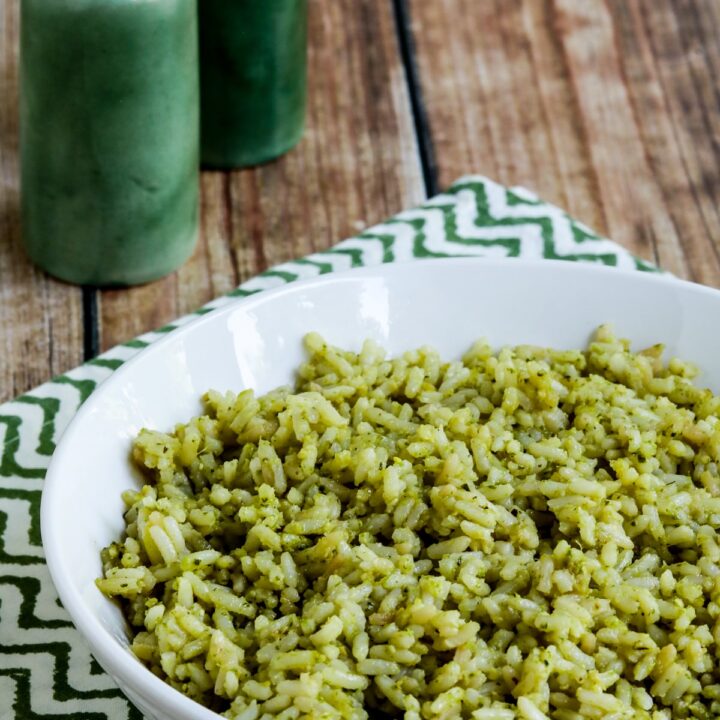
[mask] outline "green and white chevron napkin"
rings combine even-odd
[[[124,344],[0,407],[0,719],[79,718],[98,720],[138,719],[142,718],[99,667],[59,603],[44,562],[39,525],[40,500],[45,472],[56,444],[81,403],[126,360],[168,332],[201,314],[239,298],[299,279],[350,268],[433,257],[470,256],[565,259],[600,263],[624,268],[651,271],[656,268],[637,259],[611,241],[603,239],[553,205],[545,203],[524,189],[508,189],[481,176],[468,176],[455,183],[447,192],[341,243],[327,251],[276,266],[191,315]]]

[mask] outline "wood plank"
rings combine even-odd
[[[193,258],[177,273],[164,280],[139,288],[101,293],[101,342],[104,349],[166,322],[197,307],[271,265],[321,249],[425,198],[404,72],[398,48],[391,3],[384,0],[310,0],[309,104],[306,134],[300,146],[279,161],[258,168],[230,173],[210,172],[203,173],[202,237]]]
[[[83,360],[82,300],[80,289],[53,280],[32,266],[22,249],[19,204],[20,197],[18,153],[18,52],[19,2],[6,0],[0,6],[0,402],[7,400],[73,367]]]
[[[716,79],[720,70],[720,48],[717,42],[720,25],[719,5],[705,0],[682,1],[661,0],[657,2],[612,0],[610,4],[619,48],[648,162],[678,237],[685,267],[678,273],[709,285],[720,286],[720,216],[718,210],[720,195],[720,156],[717,145],[720,130],[719,103]],[[663,258],[663,253],[678,252],[678,245],[668,247],[667,238],[663,236],[658,242],[661,264],[673,270],[672,258]]]
[[[640,118],[652,109],[634,105],[633,100],[642,101],[638,94],[632,95],[630,77],[625,74],[616,42],[616,29],[607,6],[600,3],[580,4],[567,0],[558,0],[556,4],[557,19],[575,93],[585,129],[594,170],[598,179],[600,197],[608,222],[608,233],[616,240],[642,256],[657,261],[669,270],[682,276],[687,276],[687,269],[676,229],[671,219],[666,201],[648,159],[650,149],[640,127]]]
[[[419,0],[408,0],[425,102],[437,159],[440,186],[446,186],[464,173],[481,173],[507,185],[523,184],[599,229],[605,229],[605,219],[597,197],[597,186],[561,47],[552,26],[552,11],[547,2],[512,0],[440,0],[430,3]]]
[[[680,276],[720,286],[718,207],[717,159],[712,156],[718,121],[713,75],[719,62],[717,42],[717,4],[709,0],[642,0],[580,3],[570,0],[439,0],[433,3],[409,0],[422,83],[442,185],[467,172],[483,172],[506,184],[524,184],[598,230]]]

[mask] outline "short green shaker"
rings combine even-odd
[[[29,256],[41,267],[54,276],[73,283],[106,286],[121,286],[143,283],[164,276],[179,267],[192,253],[198,234],[199,95],[197,24],[197,0],[21,0],[21,73],[20,128],[23,239]]]
[[[306,95],[307,0],[200,0],[201,111],[202,163],[208,167],[225,168],[250,166],[276,158],[290,149],[300,140],[304,128]]]

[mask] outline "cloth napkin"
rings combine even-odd
[[[510,189],[477,175],[459,179],[448,191],[340,243],[329,250],[274,267],[196,312],[156,331],[138,337],[0,407],[0,720],[48,717],[102,720],[133,720],[142,718],[98,665],[59,602],[45,564],[40,535],[39,513],[44,474],[58,440],[77,410],[98,385],[110,376],[122,363],[159,338],[204,313],[240,298],[299,279],[336,271],[391,262],[455,256],[546,258],[592,262],[641,271],[655,271],[653,267],[568,216],[565,212],[521,188]]]

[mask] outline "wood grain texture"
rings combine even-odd
[[[410,0],[410,10],[422,88],[431,127],[441,187],[467,172],[480,172],[502,183],[527,185],[602,230],[606,222],[597,199],[597,187],[564,58],[556,36],[549,7],[544,2],[515,0],[438,0],[432,3]]]
[[[311,0],[309,35],[309,103],[306,135],[298,147],[279,161],[253,169],[229,173],[205,172],[202,179],[203,233],[194,257],[176,274],[160,282],[134,289],[101,293],[101,344],[104,349],[192,310],[271,265],[329,247],[342,238],[423,199],[424,194],[404,70],[398,49],[391,4],[385,0]]]
[[[506,184],[524,184],[636,253],[681,276],[720,287],[717,162],[718,112],[718,4],[713,0],[593,0],[581,3],[571,0],[409,0],[422,87],[442,186],[466,171],[482,172]]]
[[[618,50],[621,55],[636,119],[650,170],[660,192],[678,241],[673,248],[662,241],[658,242],[659,260],[665,266],[679,274],[710,285],[720,286],[720,211],[718,205],[720,198],[720,84],[720,3],[708,0],[659,0],[626,2],[613,0],[610,5],[615,26]]]
[[[7,400],[79,364],[83,356],[82,305],[80,289],[54,281],[33,267],[22,250],[19,203],[20,194],[18,166],[18,51],[19,3],[15,0],[0,1],[0,402]]]

